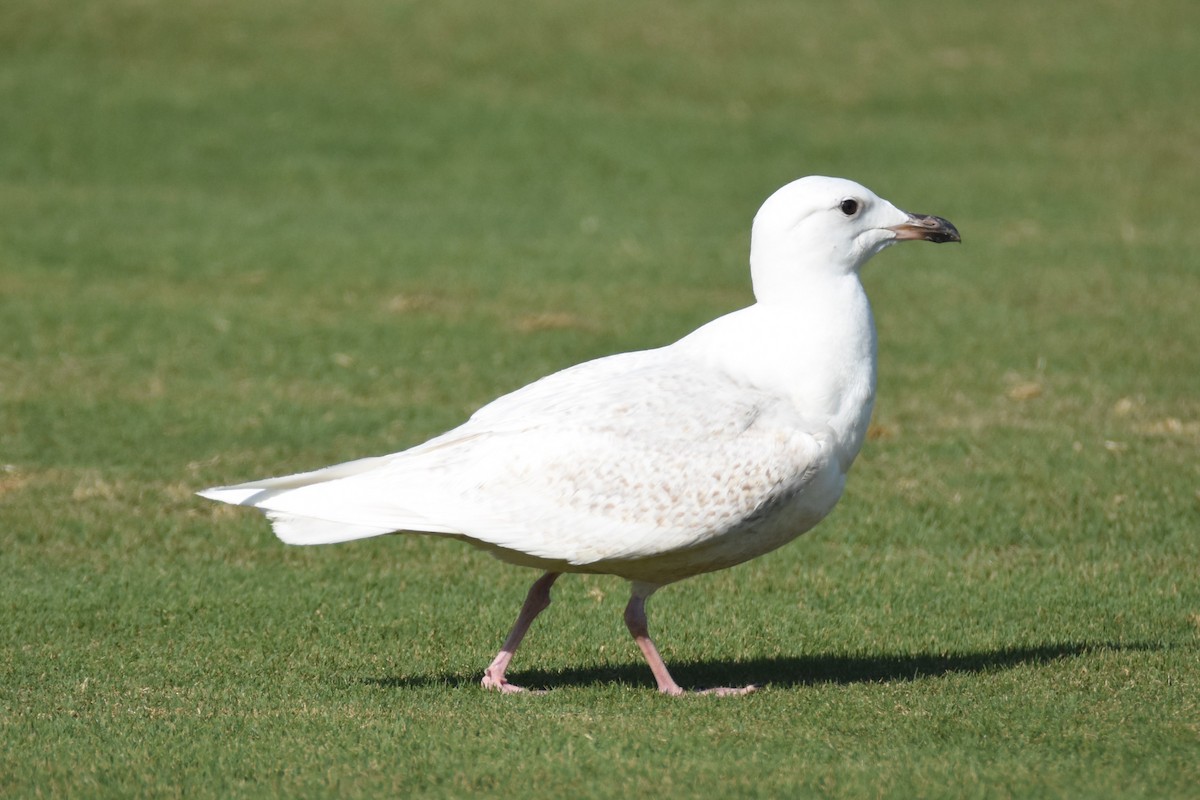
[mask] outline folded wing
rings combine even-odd
[[[788,401],[743,385],[682,359],[660,357],[661,350],[611,356],[558,372],[483,407],[464,425],[412,449],[391,455],[357,460],[311,472],[207,490],[202,496],[264,510],[282,541],[295,544],[331,543],[401,531],[417,531],[465,538],[495,549],[579,566],[614,559],[646,558],[690,547],[737,526],[780,498],[802,491],[825,451],[818,425],[797,418]]]

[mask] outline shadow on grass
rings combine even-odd
[[[823,655],[670,663],[671,673],[684,688],[755,685],[767,687],[791,687],[812,685],[904,682],[956,673],[982,673],[1029,665],[1039,665],[1100,652],[1141,652],[1163,649],[1158,644],[1078,643],[1055,643],[1044,645],[947,654],[861,655]],[[511,682],[532,689],[547,689],[615,684],[654,687],[649,669],[643,662],[609,667],[571,668],[553,671],[533,669],[509,673]],[[364,683],[385,687],[419,687],[435,685],[477,685],[483,670],[476,674],[417,675],[362,679]]]

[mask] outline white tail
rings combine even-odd
[[[371,503],[355,504],[356,496],[385,497],[391,493],[380,491],[367,474],[377,470],[390,460],[385,457],[372,457],[344,463],[318,470],[228,486],[210,488],[196,493],[202,497],[230,504],[258,508],[270,518],[275,534],[285,543],[297,545],[331,544],[408,530],[438,533],[456,533],[453,528],[431,522],[419,514],[391,509],[386,518],[356,519],[356,515],[371,514]],[[362,487],[354,478],[368,476],[367,487]]]
[[[313,545],[338,543],[393,533],[392,529],[342,523],[308,517],[302,517],[274,511],[267,511],[266,513],[278,538],[287,544],[296,545]]]

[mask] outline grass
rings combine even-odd
[[[11,796],[459,796],[463,794],[904,797],[1195,797],[1200,780],[1200,346],[1199,231],[1190,204],[1200,172],[1199,15],[1191,2],[946,4],[630,3],[382,3],[83,2],[11,0],[0,7],[0,586],[0,794]],[[881,383],[874,430],[837,513],[803,540],[749,565],[682,583],[655,596],[649,613],[659,645],[683,685],[760,682],[765,690],[740,700],[660,697],[619,619],[626,589],[617,579],[568,577],[514,664],[514,680],[552,690],[540,696],[496,697],[475,686],[534,576],[453,543],[407,537],[304,550],[282,547],[259,517],[195,499],[193,489],[402,448],[454,425],[478,405],[549,371],[600,354],[661,344],[750,299],[745,263],[749,218],[770,190],[806,172],[852,176],[904,207],[952,218],[966,238],[962,248],[907,246],[882,255],[866,275],[881,335]]]

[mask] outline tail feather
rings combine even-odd
[[[332,544],[393,533],[394,529],[341,523],[309,517],[298,516],[276,511],[267,511],[266,513],[278,538],[287,544],[302,545]]]
[[[391,460],[386,457],[374,457],[340,464],[314,471],[226,486],[209,488],[196,493],[202,497],[230,504],[257,508],[269,517],[276,535],[287,544],[306,545],[335,543],[388,534],[403,530],[456,535],[460,531],[454,526],[434,521],[415,511],[393,505],[388,487],[405,483],[402,478],[381,476],[378,471]],[[423,496],[420,490],[410,487],[413,496]]]
[[[316,470],[279,477],[259,480],[229,486],[213,487],[196,493],[201,497],[234,505],[258,506],[271,498],[288,491],[353,476],[367,472],[380,466],[387,461],[387,457],[370,457],[347,462]]]

